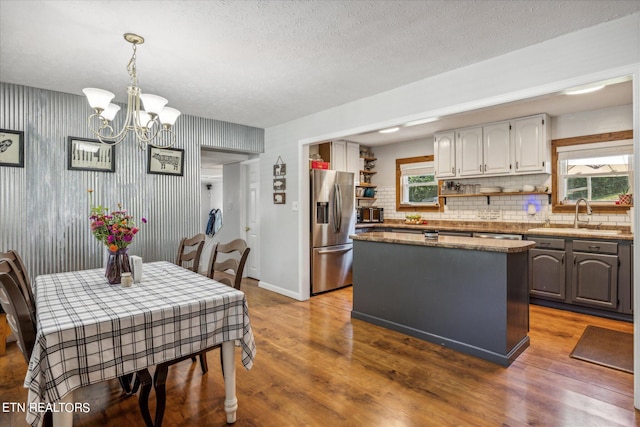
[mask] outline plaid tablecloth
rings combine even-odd
[[[31,425],[40,425],[43,413],[38,408],[54,403],[74,389],[114,378],[168,361],[232,339],[242,347],[242,361],[246,369],[251,369],[256,351],[244,293],[168,262],[144,263],[142,282],[129,288],[107,284],[103,269],[88,270],[38,276],[35,282],[38,328],[35,345],[24,384],[28,387],[27,420]]]

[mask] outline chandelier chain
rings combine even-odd
[[[132,44],[133,52],[132,56],[127,66],[127,70],[131,78],[132,84],[137,87],[138,85],[137,75],[136,62],[136,55],[137,45],[138,44],[134,43]]]

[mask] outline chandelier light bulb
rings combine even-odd
[[[96,88],[86,88],[82,90],[86,96],[90,105],[94,110],[98,110],[102,111],[106,110],[109,105],[111,101],[115,96],[114,94],[108,91]]]
[[[115,104],[111,103],[107,106],[107,107],[101,114],[101,115],[104,119],[108,121],[112,121],[115,117],[115,116],[121,108],[121,107]]]
[[[159,114],[159,118],[160,122],[164,125],[173,126],[181,113],[180,111],[174,108],[169,107],[165,107]]]
[[[139,113],[139,122],[141,127],[145,130],[146,130],[150,129],[153,125],[153,120],[150,114],[145,111],[141,110]]]
[[[168,102],[168,100],[162,97],[156,95],[148,94],[140,94],[140,98],[143,104],[145,111],[153,115],[157,116],[162,110]]]

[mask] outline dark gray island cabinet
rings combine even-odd
[[[528,251],[535,243],[524,241],[483,239],[442,235],[436,240],[427,240],[421,235],[387,232],[371,232],[354,235],[353,286],[353,304],[352,317],[438,344],[505,366],[510,365],[529,345],[528,329],[529,323]]]

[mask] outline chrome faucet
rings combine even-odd
[[[580,225],[581,221],[579,221],[579,205],[581,201],[584,201],[587,209],[587,215],[592,215],[592,209],[587,199],[583,198],[581,198],[576,201],[576,206],[574,222],[574,227],[572,227],[576,229],[579,228],[579,223]],[[589,222],[587,221],[587,223],[583,222],[585,225]]]

